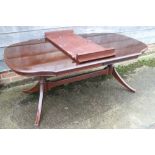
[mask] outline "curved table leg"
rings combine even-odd
[[[39,100],[38,107],[36,115],[35,124],[35,126],[39,126],[40,119],[41,115],[42,106],[43,102],[44,88],[44,80],[42,77],[42,80],[41,78],[39,82],[40,86],[40,91]]]
[[[120,83],[130,91],[132,92],[136,92],[136,90],[129,86],[122,78],[113,66],[112,70],[112,74],[116,80]]]

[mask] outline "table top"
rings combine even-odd
[[[89,34],[81,35],[84,37],[91,40],[96,43],[106,48],[114,48],[115,50],[116,56],[99,60],[91,61],[86,63],[78,64],[74,61],[67,55],[61,51],[49,42],[47,39],[33,40],[28,41],[15,44],[10,46],[5,49],[4,54],[4,58],[6,63],[12,70],[21,75],[30,76],[55,76],[60,74],[72,72],[94,67],[98,67],[98,66],[111,64],[131,59],[136,58],[144,52],[147,48],[147,46],[143,43],[132,38],[123,35],[112,33],[102,33],[98,34]]]
[[[46,38],[59,49],[66,54],[77,63],[81,63],[95,60],[108,57],[115,56],[115,49],[111,48],[106,48],[96,43],[89,39],[84,38],[74,33],[73,30],[61,30],[63,31],[46,32],[45,35]]]

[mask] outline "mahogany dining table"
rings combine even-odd
[[[147,45],[142,42],[124,35],[113,33],[100,33],[77,35],[94,43],[107,49],[114,49],[114,54],[113,56],[96,59],[88,61],[82,63],[78,63],[75,61],[58,46],[49,40],[46,36],[49,33],[45,34],[45,38],[41,39],[36,39],[18,43],[9,46],[5,49],[4,54],[4,58],[6,63],[12,71],[16,72],[17,74],[29,77],[38,77],[38,83],[33,87],[27,90],[24,90],[25,93],[34,93],[39,92],[39,99],[35,121],[35,125],[39,126],[41,115],[43,101],[43,97],[44,93],[54,87],[90,78],[102,75],[113,75],[115,79],[130,91],[135,93],[135,90],[125,82],[116,70],[113,64],[129,60],[138,58],[142,53],[146,51]],[[49,77],[61,77],[66,77],[59,79],[53,81],[48,80]],[[82,74],[77,74],[81,71],[85,71],[87,70],[93,70]],[[103,68],[98,70],[94,70],[93,69],[103,66]],[[74,76],[69,76],[75,73],[78,73]]]

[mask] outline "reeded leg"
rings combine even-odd
[[[136,90],[129,86],[122,78],[113,66],[112,68],[112,74],[116,80],[129,90],[129,91],[133,92],[137,91]]]
[[[44,78],[41,78],[39,82],[40,86],[40,89],[39,100],[37,112],[35,122],[35,126],[39,126],[40,119],[41,115],[43,100],[44,86],[44,81],[45,83]]]

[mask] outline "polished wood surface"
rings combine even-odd
[[[110,33],[106,34],[95,34],[83,35],[83,37],[87,38],[102,46],[106,48],[114,48],[117,56],[113,57],[99,60],[92,61],[87,63],[79,64],[78,65],[67,55],[58,49],[47,40],[45,39],[27,41],[27,42],[18,43],[6,48],[4,54],[5,61],[10,68],[17,73],[21,75],[30,76],[56,76],[60,74],[68,73],[73,72],[84,69],[95,67],[97,67],[104,64],[105,65],[123,61],[129,59],[137,58],[147,47],[144,43],[141,42],[123,35]]]
[[[59,49],[68,55],[72,59],[76,62],[79,63],[81,63],[99,59],[108,57],[115,56],[115,49],[111,48],[106,48],[102,46],[97,44],[91,40],[89,39],[87,39],[75,34],[72,30],[63,30],[65,31],[61,31],[49,32],[45,33],[45,37],[53,44]]]
[[[136,58],[144,52],[148,47],[143,43],[134,39],[118,34],[109,33],[107,34],[96,34],[84,35],[82,36],[106,48],[114,48],[116,53],[115,57],[104,58],[100,60],[96,60],[80,64],[78,64],[74,61],[67,55],[61,51],[53,45],[49,41],[45,39],[37,40],[33,40],[12,45],[6,48],[4,54],[5,61],[10,68],[18,74],[28,76],[33,76],[40,77],[38,84],[29,90],[25,90],[25,92],[30,93],[39,92],[39,99],[36,117],[35,121],[35,125],[38,126],[40,121],[42,108],[44,91],[46,91],[54,87],[61,85],[66,84],[101,75],[114,75],[115,79],[132,92],[136,91],[126,83],[121,77],[113,66],[113,64],[119,62],[131,59]],[[61,76],[66,74],[69,75],[76,72],[96,67],[102,66],[104,65],[108,66],[102,70],[91,72],[93,73],[89,73],[82,75],[78,75],[74,77],[71,77],[51,82],[46,81],[46,77],[51,76]]]

